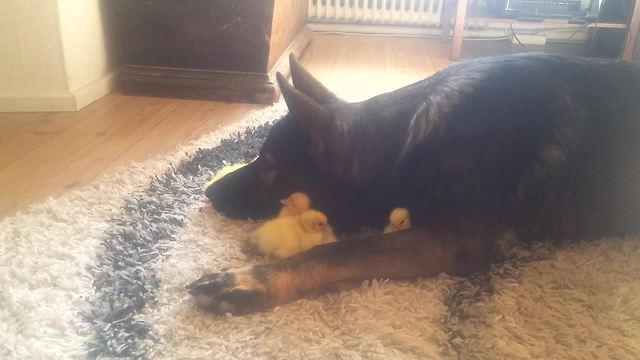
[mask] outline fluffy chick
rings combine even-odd
[[[293,216],[299,215],[306,211],[310,209],[310,201],[309,197],[305,194],[300,192],[295,192],[285,199],[280,201],[283,206],[278,216],[278,217]]]
[[[336,241],[332,229],[325,214],[316,210],[307,210],[299,216],[299,221],[301,226],[305,231],[305,235],[301,239],[301,251],[305,251],[311,248],[324,243]],[[318,240],[317,234],[321,234]]]
[[[297,216],[292,216],[280,217],[266,222],[254,232],[251,241],[261,253],[278,258],[288,257],[321,244],[329,240],[326,234],[329,228],[326,216],[321,212],[313,210],[308,210]]]
[[[384,234],[385,234],[397,231],[405,230],[411,227],[410,212],[405,208],[396,208],[392,210],[392,211],[389,217],[389,223],[384,229]]]

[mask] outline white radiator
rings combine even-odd
[[[383,34],[432,36],[440,36],[440,26],[443,3],[447,2],[448,11],[451,18],[455,17],[457,3],[453,0],[307,0],[309,26],[312,30],[319,31],[359,32]],[[523,22],[512,24],[513,28],[520,34],[526,34],[544,36],[550,41],[584,40],[587,32],[579,31],[576,35],[576,30],[585,30],[581,24],[573,28],[557,29],[552,22],[544,23],[529,23]],[[471,37],[492,39],[497,38],[503,39],[511,36],[512,32],[511,28],[508,24],[482,19],[468,19],[465,24],[465,35]],[[488,0],[468,0],[468,9],[467,13],[482,12],[486,13]],[[586,2],[591,0],[580,0]]]
[[[308,15],[310,22],[359,24],[386,25],[427,26],[439,27],[443,2],[448,0],[308,0],[309,8]]]

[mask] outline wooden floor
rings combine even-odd
[[[423,79],[450,64],[449,55],[449,45],[438,40],[419,38],[342,35],[325,35],[316,35],[302,57],[302,63],[330,89],[343,99],[351,101],[360,101],[381,93],[390,91]]]
[[[48,196],[58,196],[66,191],[85,185],[121,166],[167,152],[175,147],[241,118],[249,112],[261,108],[255,105],[128,96],[114,92],[76,113],[0,113],[0,217],[4,217]],[[448,56],[449,46],[436,40],[416,38],[356,36],[317,34],[303,55],[302,63],[332,90],[346,100],[356,101],[412,83],[428,76],[449,64]]]

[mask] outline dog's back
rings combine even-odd
[[[479,214],[509,222],[524,235],[537,238],[585,236],[619,235],[640,232],[640,120],[640,67],[632,64],[593,60],[569,59],[549,55],[533,54],[479,60],[451,67],[409,90],[424,94],[422,107],[407,124],[408,134],[395,188],[404,188],[405,201],[411,203],[418,219],[441,222],[443,217]]]
[[[411,210],[415,223],[429,225],[479,215],[493,222],[505,222],[516,227],[523,235],[536,238],[622,234],[639,230],[635,216],[639,208],[640,158],[640,67],[630,63],[571,58],[541,54],[524,54],[474,60],[453,65],[418,83],[359,103],[342,102],[306,73],[298,69],[300,91],[283,89],[291,111],[273,130],[262,148],[262,155],[250,166],[229,176],[206,192],[219,210],[231,215],[255,217],[276,210],[279,200],[296,191],[304,191],[310,194],[315,206],[327,214],[338,229],[358,226],[383,224],[391,208],[403,205]],[[279,174],[272,183],[263,183],[265,169]]]

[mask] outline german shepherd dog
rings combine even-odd
[[[291,58],[292,86],[278,73],[278,82],[290,112],[274,125],[256,160],[211,185],[205,192],[215,208],[230,218],[257,219],[276,215],[281,199],[298,190],[309,194],[316,209],[324,211],[338,232],[369,226],[383,226],[390,211],[399,206],[409,208],[415,225],[407,231],[369,236],[326,244],[283,260],[206,275],[187,287],[201,308],[216,313],[243,314],[288,302],[309,294],[352,286],[368,278],[405,279],[446,273],[460,276],[488,270],[496,231],[509,227],[524,239],[585,239],[604,236],[620,236],[640,233],[640,67],[632,63],[572,58],[541,54],[524,54],[473,60],[455,64],[418,83],[353,104],[340,100]]]

